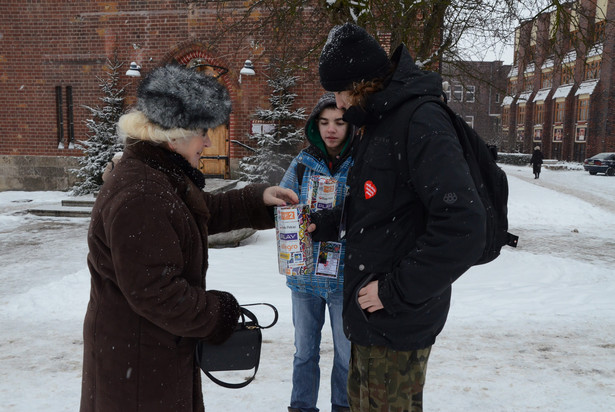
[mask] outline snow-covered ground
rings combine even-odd
[[[529,167],[503,166],[509,175],[510,193],[509,210],[510,230],[521,237],[517,250],[506,248],[500,258],[490,264],[473,268],[455,283],[449,321],[432,350],[424,396],[426,411],[551,412],[573,411],[596,412],[615,411],[615,177],[591,176],[583,171],[543,171],[540,179],[535,181]],[[89,294],[89,275],[86,265],[86,236],[89,218],[47,218],[24,214],[23,210],[39,205],[58,203],[68,195],[60,192],[0,192],[0,411],[54,412],[79,410],[82,345],[82,321]],[[283,411],[289,402],[293,348],[293,332],[290,314],[290,294],[277,270],[273,230],[259,232],[237,249],[211,249],[208,286],[233,292],[241,303],[268,302],[276,305],[281,315],[277,326],[263,331],[264,343],[258,378],[245,389],[234,390],[218,387],[203,376],[203,389],[207,411]],[[331,335],[326,324],[322,347],[322,383],[319,407],[324,411],[330,410],[328,381],[332,355]],[[257,310],[264,323],[269,319],[269,312]]]

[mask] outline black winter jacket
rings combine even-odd
[[[485,212],[471,177],[453,126],[447,113],[435,103],[422,104],[410,120],[405,104],[416,96],[427,95],[441,96],[441,78],[437,73],[420,71],[403,45],[391,56],[396,69],[390,82],[385,89],[368,97],[365,111],[354,105],[346,111],[345,119],[363,130],[355,139],[352,155],[355,160],[348,177],[349,193],[344,210],[347,251],[346,257],[343,312],[345,333],[352,342],[365,346],[378,345],[400,350],[413,350],[431,346],[444,326],[450,305],[451,284],[471,266],[482,253],[485,242]],[[378,280],[379,293],[384,309],[370,314],[361,309],[357,301],[358,291],[371,280]],[[317,231],[314,238],[331,237]],[[321,216],[322,220],[335,218],[330,214]],[[316,216],[317,227],[332,223],[319,222]]]

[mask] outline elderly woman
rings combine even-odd
[[[256,185],[215,195],[204,192],[204,177],[197,168],[201,151],[211,143],[205,131],[228,121],[231,106],[228,91],[214,79],[180,66],[170,65],[153,70],[138,87],[136,109],[120,118],[117,129],[125,142],[124,155],[103,186],[94,206],[88,237],[89,252],[87,260],[91,275],[91,293],[84,324],[84,354],[81,411],[204,411],[199,369],[195,362],[194,349],[199,338],[218,344],[229,337],[236,325],[239,315],[239,304],[230,293],[206,289],[205,278],[208,266],[207,235],[247,227],[263,229],[275,226],[271,206],[298,202],[297,196],[289,189]]]

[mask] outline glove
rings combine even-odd
[[[204,339],[209,343],[218,345],[221,344],[231,336],[237,325],[239,317],[241,313],[240,307],[237,301],[231,293],[221,291],[212,290],[208,292],[216,297],[217,297],[219,302],[218,307],[218,318],[217,325],[213,332]]]

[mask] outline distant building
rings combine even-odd
[[[502,132],[501,119],[502,102],[506,91],[507,76],[512,66],[504,65],[502,61],[480,62],[465,61],[454,64],[443,64],[442,69],[443,80],[448,83],[447,98],[450,107],[461,116],[489,143],[494,144],[500,149],[504,149],[505,139]]]
[[[507,94],[502,104],[502,126],[510,146],[519,152],[530,153],[533,147],[539,146],[548,158],[580,162],[596,153],[615,150],[615,95],[614,76],[615,36],[606,34],[612,27],[615,16],[615,0],[581,0],[565,4],[570,12],[565,14],[546,13],[533,20],[524,23],[518,28],[515,40],[514,65],[508,74]]]

